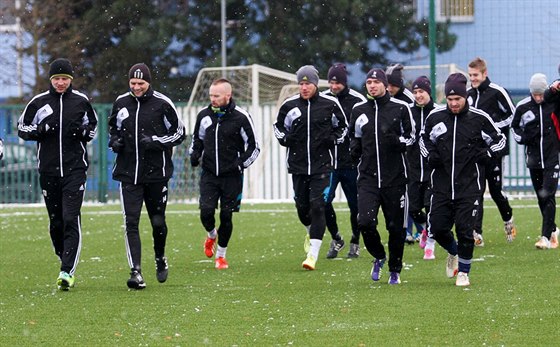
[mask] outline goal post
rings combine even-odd
[[[296,74],[274,69],[256,64],[247,66],[215,67],[201,69],[198,74],[190,97],[182,117],[188,133],[192,132],[198,111],[209,104],[208,91],[213,81],[219,78],[226,78],[232,85],[232,95],[237,105],[249,111],[253,120],[256,134],[261,150],[259,158],[245,173],[243,197],[255,200],[288,200],[292,198],[292,186],[285,165],[285,151],[277,142],[273,134],[273,125],[277,116],[278,109],[284,99],[298,92]],[[328,88],[328,80],[319,80],[319,88]]]

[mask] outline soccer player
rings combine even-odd
[[[496,124],[506,138],[506,146],[501,155],[494,154],[490,160],[486,163],[485,174],[485,181],[488,181],[488,186],[490,194],[497,206],[502,218],[507,241],[511,242],[516,237],[516,228],[513,222],[513,211],[503,190],[503,158],[509,154],[509,145],[507,141],[511,122],[515,108],[511,99],[507,91],[502,87],[490,81],[488,74],[486,61],[478,57],[469,63],[468,68],[468,73],[471,84],[471,88],[468,89],[468,95],[467,100],[470,106],[482,110],[488,114]],[[484,199],[481,198],[474,232],[475,246],[484,246],[483,233],[482,227],[483,221],[483,205]]]
[[[192,143],[189,150],[191,166],[195,167],[199,165],[203,168],[200,180],[200,192],[199,205],[201,222],[207,233],[204,248],[205,255],[210,258],[214,255],[216,239],[218,245],[215,255],[215,268],[219,270],[228,269],[229,265],[226,259],[227,248],[233,229],[233,212],[239,212],[242,197],[243,179],[243,171],[253,164],[261,151],[256,140],[254,127],[252,119],[248,112],[237,105],[232,96],[232,87],[229,81],[225,79],[216,79],[209,88],[210,105],[199,112],[194,127]],[[216,229],[215,212],[218,205],[220,199],[220,225]]]
[[[396,285],[401,283],[400,276],[406,231],[406,221],[408,210],[406,160],[405,156],[406,148],[414,143],[415,129],[410,109],[407,103],[391,97],[387,91],[387,78],[383,69],[373,68],[366,74],[367,101],[356,104],[352,111],[350,127],[351,137],[351,153],[354,158],[359,159],[358,170],[358,228],[362,235],[367,250],[374,258],[371,274],[372,281],[378,281],[387,256],[377,227],[379,208],[382,208],[389,234],[388,242],[389,254],[389,284]]]
[[[518,102],[512,124],[512,128],[514,132],[514,138],[516,142],[525,146],[526,165],[529,171],[534,189],[536,193],[542,218],[541,236],[534,246],[538,249],[558,248],[558,239],[560,235],[560,231],[555,223],[556,209],[556,201],[555,196],[557,189],[560,170],[559,164],[560,141],[555,122],[559,121],[554,112],[555,106],[554,99],[550,94],[558,94],[558,83],[552,85],[549,90],[547,85],[546,76],[540,73],[536,73],[531,78],[529,83],[530,95]],[[544,96],[547,90],[549,91],[546,100]]]
[[[409,209],[409,215],[415,224],[421,224],[420,248],[424,249],[424,260],[431,260],[435,259],[435,240],[427,233],[426,226],[426,214],[429,210],[430,189],[429,184],[429,170],[427,160],[421,154],[418,138],[417,137],[413,145],[407,148],[407,158],[409,166],[408,185]],[[437,106],[434,102],[431,96],[431,81],[425,76],[420,76],[412,83],[412,91],[415,101],[411,109],[412,116],[416,127],[415,133],[419,135],[429,113]]]
[[[79,260],[82,244],[81,215],[80,213],[85,191],[86,175],[89,164],[86,143],[94,138],[97,126],[97,116],[91,105],[87,96],[72,87],[74,72],[71,62],[60,57],[52,62],[49,69],[50,89],[31,98],[18,122],[18,134],[23,140],[37,141],[37,153],[39,168],[40,183],[49,217],[49,231],[54,250],[61,262],[57,283],[59,289],[66,291],[75,285],[75,273]]]
[[[335,163],[331,178],[331,185],[325,208],[326,214],[326,225],[333,239],[326,257],[330,259],[337,257],[339,252],[344,246],[344,241],[339,232],[335,211],[332,204],[338,184],[340,183],[346,197],[350,213],[350,221],[352,234],[347,258],[355,258],[359,257],[360,250],[359,243],[360,235],[357,226],[357,216],[358,212],[357,201],[357,171],[356,164],[352,159],[350,155],[350,139],[348,133],[342,143],[335,145],[334,156]],[[324,94],[337,98],[345,114],[349,116],[353,107],[356,103],[361,102],[366,100],[363,95],[347,86],[347,73],[346,66],[340,63],[336,63],[330,67],[328,72],[329,90],[325,91]]]
[[[445,83],[446,107],[437,107],[426,118],[420,141],[421,154],[428,159],[428,163],[432,170],[430,174],[432,194],[428,217],[428,231],[433,237],[448,253],[446,269],[447,276],[451,278],[456,277],[456,286],[470,286],[469,276],[474,246],[473,230],[476,220],[479,202],[482,196],[485,164],[490,159],[489,152],[498,154],[505,149],[506,141],[505,137],[496,126],[488,114],[483,111],[469,106],[467,102],[466,77],[459,72],[449,75]],[[452,230],[454,223],[457,240],[453,236]]]
[[[139,63],[132,66],[129,71],[129,91],[117,97],[113,105],[109,121],[109,146],[116,154],[113,170],[113,179],[120,182],[121,203],[125,220],[125,237],[126,253],[130,270],[130,278],[126,281],[129,289],[142,289],[147,287],[142,274],[141,259],[142,250],[139,229],[139,223],[143,204],[144,202],[151,222],[157,281],[161,283],[166,282],[168,275],[168,264],[165,250],[168,231],[165,214],[169,191],[168,182],[173,174],[172,152],[174,147],[180,144],[184,139],[184,127],[178,116],[174,103],[166,96],[152,88],[151,72],[145,63]]]
[[[318,90],[319,75],[315,67],[311,65],[306,65],[297,70],[296,76],[299,87],[299,93],[287,98],[280,107],[274,127],[274,133],[279,143],[287,149],[287,165],[288,171],[292,176],[295,203],[299,220],[306,227],[307,231],[304,246],[307,255],[302,264],[303,268],[309,270],[315,269],[326,226],[325,215],[325,205],[330,187],[330,178],[334,164],[333,160],[334,156],[335,145],[343,142],[347,132],[347,123],[345,114],[336,98],[326,95],[320,94]]]

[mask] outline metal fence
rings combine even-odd
[[[0,105],[0,135],[5,141],[5,158],[0,163],[0,203],[28,203],[41,201],[41,195],[36,168],[36,144],[32,142],[25,142],[17,137],[17,121],[26,105]],[[256,131],[261,147],[261,155],[253,166],[245,172],[244,199],[263,200],[292,200],[292,189],[291,180],[286,171],[285,162],[285,149],[279,146],[273,135],[272,126],[276,117],[276,105],[262,105],[257,111],[249,108],[254,120]],[[90,167],[88,171],[87,187],[85,200],[91,202],[103,202],[119,201],[118,182],[112,180],[111,172],[114,155],[107,147],[107,122],[111,109],[110,104],[93,104],[99,119],[97,137],[88,144]],[[188,158],[190,135],[181,145],[175,148],[173,158],[175,173],[169,183],[171,192],[170,201],[192,201],[197,199],[199,170],[191,168]],[[524,148],[510,140],[510,155],[506,158],[504,168],[504,188],[510,194],[533,194],[531,182],[524,160]],[[185,105],[177,104],[178,111],[189,133],[193,129],[197,110],[187,110]],[[337,201],[345,200],[343,194],[341,190],[337,194]]]

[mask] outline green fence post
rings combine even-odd
[[[99,167],[98,165],[99,173],[98,201],[103,203],[107,202],[108,194],[108,186],[107,163],[108,148],[107,144],[108,134],[108,126],[107,107],[100,107],[100,111],[102,111],[98,113],[98,139]]]

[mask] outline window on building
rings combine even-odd
[[[474,21],[474,4],[475,0],[436,0],[436,21],[445,21],[449,20],[453,23],[462,22],[470,22]]]

